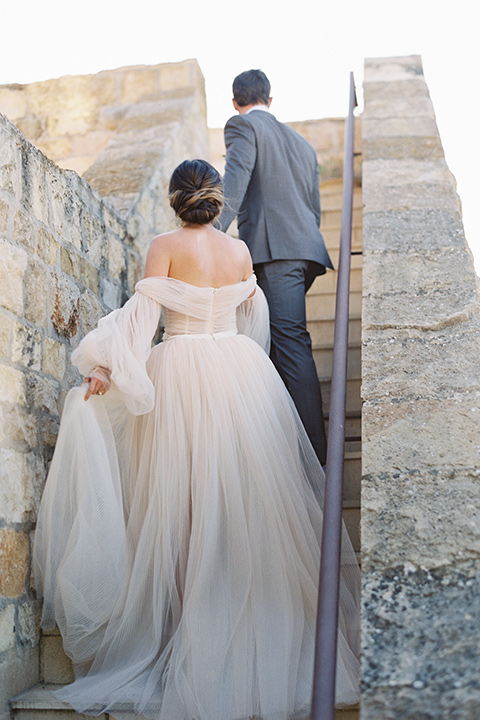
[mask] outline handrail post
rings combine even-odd
[[[354,107],[357,106],[353,73],[350,73],[350,88],[349,111],[345,126],[342,215],[338,274],[337,282],[335,323],[327,456],[326,480],[321,555],[312,706],[312,720],[334,720],[339,589],[341,545],[342,509],[344,459],[349,307],[350,267],[353,202]]]

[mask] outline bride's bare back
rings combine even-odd
[[[245,243],[214,228],[211,224],[201,225],[189,224],[175,231],[157,236],[153,240],[147,255],[145,277],[156,276],[169,276],[200,287],[218,287],[237,283],[248,278],[253,270],[250,254]]]

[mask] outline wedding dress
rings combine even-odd
[[[308,715],[311,695],[324,476],[292,401],[263,347],[268,344],[268,310],[262,293],[253,275],[246,281],[217,288],[198,287],[170,277],[151,277],[138,282],[134,296],[121,308],[104,317],[73,353],[72,360],[87,377],[96,365],[111,369],[112,387],[104,397],[93,396],[85,403],[86,385],[72,389],[67,396],[56,448],[39,513],[34,552],[35,583],[43,600],[42,627],[58,626],[76,671],[76,681],[56,693],[81,713],[168,720],[237,720],[254,717],[275,720]],[[343,532],[336,703],[351,704],[358,700],[358,566],[345,528]],[[166,329],[163,342],[151,348],[163,306]]]

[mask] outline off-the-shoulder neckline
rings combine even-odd
[[[207,289],[212,290],[219,290],[225,288],[229,288],[243,285],[249,282],[254,277],[254,273],[245,280],[239,281],[238,283],[234,283],[222,285],[217,287],[213,286],[198,286],[183,280],[176,278],[168,276],[150,276],[141,280],[136,284],[146,281],[156,279],[172,281],[176,282],[198,289],[203,290]]]

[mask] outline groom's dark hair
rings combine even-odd
[[[257,69],[254,69],[243,72],[234,79],[233,84],[233,92],[234,100],[242,107],[247,105],[260,103],[263,104],[268,104],[271,88],[269,80],[263,71]]]

